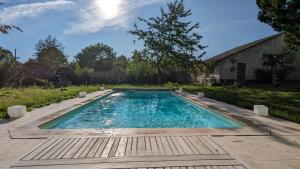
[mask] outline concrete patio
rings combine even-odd
[[[70,137],[79,138],[90,138],[89,142],[83,145],[90,146],[93,141],[97,142],[95,138],[105,137],[112,138],[126,138],[131,137],[138,138],[159,137],[165,139],[179,136],[190,140],[188,145],[190,150],[190,154],[181,154],[183,157],[177,157],[176,154],[169,154],[166,160],[161,159],[156,161],[173,161],[172,163],[157,163],[153,162],[155,157],[140,159],[147,162],[142,164],[127,165],[127,168],[154,167],[167,167],[212,168],[235,168],[244,167],[258,169],[293,169],[300,168],[300,125],[271,117],[260,117],[253,114],[253,112],[207,98],[198,98],[194,95],[188,93],[184,93],[184,97],[196,103],[206,107],[220,111],[227,116],[240,120],[247,124],[244,128],[240,129],[139,129],[127,129],[105,130],[98,131],[94,130],[82,130],[58,132],[38,132],[34,136],[32,132],[40,130],[35,128],[36,122],[48,116],[52,116],[56,113],[64,113],[77,106],[79,106],[110,92],[107,90],[89,94],[84,98],[77,98],[64,101],[63,102],[36,109],[19,119],[6,123],[0,124],[0,168],[7,168],[13,166],[17,166],[23,169],[22,165],[26,168],[73,168],[124,168],[124,166],[113,165],[109,166],[102,165],[102,161],[86,163],[80,162],[62,164],[40,165],[25,167],[24,163],[20,163],[20,158],[24,157],[32,152],[36,146],[45,142],[48,138],[52,139],[60,138],[60,144],[63,144],[62,140]],[[194,152],[194,150],[200,151],[199,146],[193,144],[194,137],[207,137],[216,143],[214,146],[223,151],[229,156],[223,157],[232,159],[234,163],[226,164],[216,163],[216,165],[209,163],[205,163],[205,158]],[[52,156],[42,154],[43,158]],[[146,148],[142,152],[146,154]],[[108,156],[112,155],[109,150]],[[178,147],[174,148],[178,151]],[[193,148],[189,147],[194,145]],[[115,163],[115,161],[110,162]]]

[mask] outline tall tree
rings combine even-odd
[[[84,68],[85,67],[92,68],[95,70],[105,70],[107,71],[112,69],[113,63],[113,62],[116,58],[116,54],[112,48],[107,45],[100,43],[96,43],[98,44],[91,45],[81,50],[82,51],[78,54],[77,54],[76,58],[80,66]]]
[[[38,42],[35,46],[36,53],[33,55],[36,56],[36,61],[44,70],[43,77],[39,77],[48,79],[49,78],[55,74],[59,67],[66,66],[68,62],[67,59],[66,55],[64,53],[64,49],[63,45],[55,38],[50,35],[45,39],[43,39]]]
[[[161,76],[163,72],[164,66],[169,65],[175,64],[178,66],[183,67],[186,73],[185,80],[187,82],[187,76],[189,71],[190,71],[195,60],[198,60],[206,53],[202,50],[206,47],[200,44],[201,37],[196,31],[199,27],[199,23],[192,24],[192,21],[187,21],[187,17],[193,14],[190,9],[186,10],[184,6],[183,0],[177,1],[167,4],[167,10],[161,8],[160,16],[155,17],[151,17],[148,19],[138,18],[140,22],[145,23],[147,28],[145,29],[139,28],[137,24],[134,25],[134,30],[128,32],[138,37],[138,40],[144,40],[144,45],[148,52],[152,62],[156,65],[157,71],[159,73],[159,77],[158,82],[160,83]]]
[[[256,0],[257,4],[260,9],[260,10],[258,14],[258,19],[262,22],[266,23],[271,26],[274,30],[285,33],[285,39],[289,47],[294,49],[297,47],[295,46],[300,46],[300,1],[298,0]]]

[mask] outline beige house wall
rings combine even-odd
[[[283,40],[284,36],[279,36],[277,37],[272,39],[240,52],[232,55],[229,57],[220,61],[218,61],[215,69],[215,73],[220,74],[220,79],[225,79],[236,80],[237,76],[237,63],[246,63],[246,80],[254,80],[256,79],[255,74],[255,70],[258,68],[262,68],[262,62],[263,64],[262,55],[265,54],[279,54],[282,50],[282,48],[285,44]],[[287,79],[294,80],[300,80],[300,50],[294,55],[296,55],[296,59],[294,63],[295,70],[293,74],[288,77]],[[235,59],[237,61],[233,66],[231,63],[231,59]],[[231,66],[235,67],[234,71],[230,71]]]

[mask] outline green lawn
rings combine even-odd
[[[252,110],[254,104],[263,104],[269,107],[271,115],[281,118],[300,123],[300,88],[283,88],[261,87],[248,87],[236,88],[215,86],[195,85],[179,85],[185,90],[194,93],[201,91],[203,91],[207,97]],[[79,91],[93,92],[99,89],[100,85],[91,85],[87,86],[73,86],[61,88],[51,88],[31,87],[18,89],[14,88],[0,88],[0,118],[7,118],[6,111],[8,106],[20,104],[22,105],[26,105],[29,111],[35,108],[40,107],[71,98],[76,97]],[[112,88],[163,88],[161,87],[173,89],[177,86],[167,84],[162,86],[156,85],[131,85],[123,84],[121,85],[108,85],[105,87]]]
[[[7,118],[7,113],[6,115],[7,107],[14,105],[26,105],[28,111],[32,110],[34,108],[40,107],[48,105],[52,103],[60,102],[60,101],[76,97],[80,91],[84,91],[91,92],[99,90],[100,86],[99,85],[96,85],[92,86],[72,86],[61,88],[44,88],[38,87],[18,88],[20,89],[12,88],[0,88],[0,118]]]
[[[288,87],[284,88],[262,87],[257,86],[255,87],[247,87],[237,88],[216,86],[194,85],[182,85],[183,89],[190,92],[195,93],[201,91],[205,93],[206,97],[210,98],[231,104],[248,109],[253,109],[253,104],[261,104],[265,105],[269,107],[269,113],[273,116],[285,119],[291,121],[295,122],[300,123],[300,88],[292,88]]]

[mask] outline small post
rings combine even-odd
[[[18,118],[24,116],[26,113],[26,106],[22,105],[16,105],[14,106],[8,107],[7,112],[10,118]]]
[[[204,92],[198,92],[198,98],[202,98],[206,96],[205,95]]]
[[[183,88],[179,88],[179,89],[180,94],[183,90]]]
[[[79,92],[79,98],[83,98],[86,97],[87,93],[88,92],[83,91],[85,92]]]
[[[263,105],[254,105],[254,109],[253,107],[254,111],[254,113],[259,116],[268,116],[268,107],[267,107]]]

